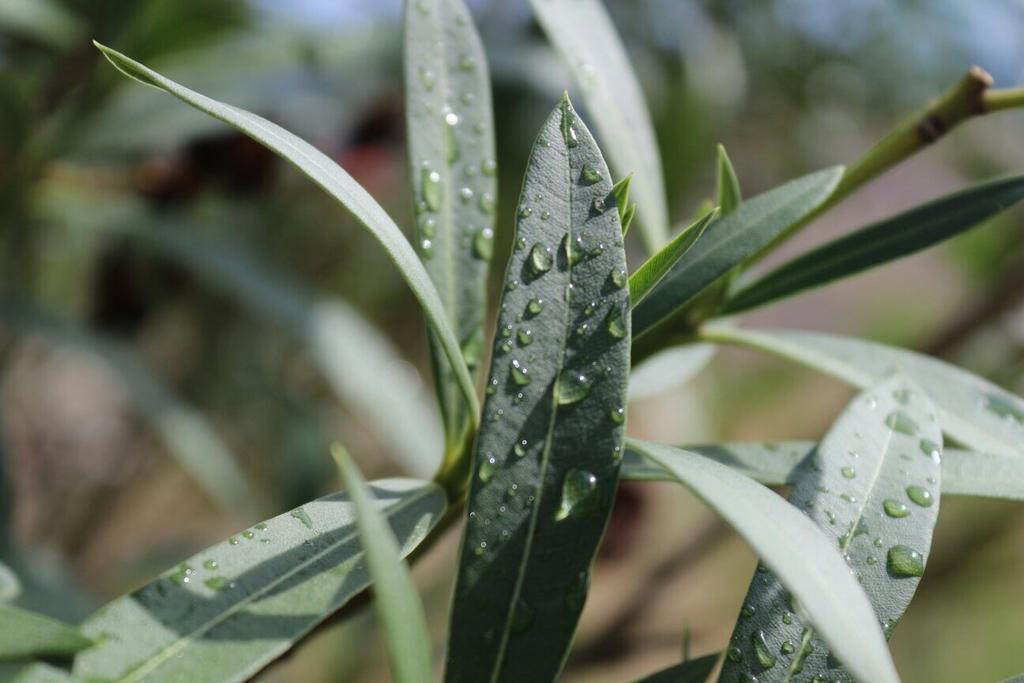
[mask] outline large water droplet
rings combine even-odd
[[[532,317],[537,315],[542,312],[544,307],[544,303],[542,299],[534,298],[529,301],[527,305],[527,313]]]
[[[780,652],[783,654],[790,655],[796,650],[794,645],[791,640],[787,640],[782,643],[780,647]]]
[[[757,632],[751,634],[751,641],[759,664],[765,669],[770,669],[775,665],[776,659],[769,649],[763,631],[758,630]]]
[[[561,128],[562,136],[567,146],[574,149],[578,144],[578,139],[575,127],[575,117],[573,112],[566,102],[562,107]]]
[[[739,647],[734,645],[729,647],[727,651],[727,657],[729,661],[736,663],[742,662],[742,653]]]
[[[421,170],[421,191],[422,197],[430,211],[439,211],[442,200],[442,185],[440,173],[425,166]]]
[[[934,500],[931,492],[923,487],[915,485],[907,486],[906,492],[911,501],[922,507],[929,507],[933,504]]]
[[[934,459],[939,457],[941,452],[941,448],[938,444],[931,440],[926,438],[922,438],[919,443],[919,447],[922,453]]]
[[[476,232],[473,241],[473,247],[474,255],[478,258],[485,261],[489,261],[493,258],[494,242],[494,234],[492,229],[485,227]]]
[[[487,214],[493,214],[495,210],[495,199],[493,194],[489,192],[484,192],[480,195],[479,206],[482,211]]]
[[[301,507],[300,507],[293,510],[289,513],[292,517],[300,521],[306,528],[311,529],[313,528],[313,523],[307,512]]]
[[[623,288],[628,282],[628,278],[625,269],[615,269],[611,271],[610,278],[614,286],[619,289]]]
[[[220,576],[215,576],[204,581],[204,584],[212,590],[221,591],[229,589],[232,585],[230,581],[224,577]]]
[[[562,238],[561,247],[565,255],[567,260],[570,265],[575,265],[581,261],[585,255],[585,251],[582,244],[582,238],[578,236],[574,239],[571,239],[568,233]]]
[[[615,424],[622,424],[625,419],[625,409],[622,407],[617,407],[619,408],[612,409],[610,413],[610,417]]]
[[[909,508],[903,503],[892,498],[883,500],[883,509],[888,516],[894,518],[902,518],[909,515]]]
[[[576,517],[584,516],[593,511],[599,501],[597,485],[597,477],[589,471],[572,468],[567,472],[563,481],[561,504],[555,516],[556,521],[563,520],[571,516]]]
[[[191,577],[194,573],[193,569],[190,565],[183,563],[172,573],[168,575],[168,578],[175,583],[184,584],[190,583]]]
[[[538,277],[549,271],[553,265],[553,257],[551,249],[539,243],[535,243],[531,249],[529,257],[529,265],[533,274]]]
[[[847,479],[854,479],[856,476],[856,472],[852,467],[843,466],[840,471],[843,477]]]
[[[424,259],[428,259],[432,258],[434,249],[432,240],[425,238],[420,241],[420,252]]]
[[[496,161],[492,159],[489,159],[482,162],[481,167],[481,172],[485,175],[491,177],[496,175],[497,166]]]
[[[528,218],[532,215],[533,211],[531,207],[525,206],[521,206],[518,211],[518,216],[520,219],[524,219]]]
[[[907,546],[901,545],[895,545],[889,549],[887,557],[887,568],[891,575],[903,577],[918,577],[923,575],[924,569],[924,558],[919,552]]]
[[[609,311],[606,319],[607,329],[612,336],[619,339],[624,338],[628,332],[628,323],[629,299],[624,299],[617,305],[613,305]]]
[[[582,169],[580,179],[582,184],[587,185],[591,185],[598,182],[603,178],[600,172],[588,165],[584,165]]]
[[[217,561],[213,559],[208,559],[203,562],[204,568],[208,570],[213,570],[217,569],[219,565]]]
[[[461,156],[461,151],[459,142],[455,132],[456,128],[459,123],[459,116],[449,110],[445,112],[444,119],[445,142],[447,154],[446,158],[449,165],[453,164],[459,160]]]
[[[496,458],[489,452],[480,462],[478,474],[481,482],[487,483],[493,476],[496,470]]]
[[[459,61],[459,66],[461,70],[466,71],[471,71],[475,69],[476,63],[472,56],[468,55],[461,55]]]
[[[918,426],[915,421],[902,411],[892,411],[885,419],[885,424],[895,431],[910,436],[916,436],[918,430]]]
[[[1013,420],[1019,424],[1024,425],[1024,409],[1015,404],[1013,400],[997,394],[987,394],[984,398],[984,405],[987,410],[1001,418]]]
[[[529,346],[533,341],[532,330],[525,328],[520,328],[517,332],[517,339],[521,347]]]
[[[575,403],[582,400],[589,394],[590,388],[590,383],[587,377],[580,373],[567,370],[563,370],[560,374],[555,387],[556,400],[559,405],[563,405]]]
[[[510,364],[510,374],[515,384],[519,386],[525,386],[530,384],[532,378],[529,375],[528,369],[519,360],[513,359]]]
[[[429,92],[433,91],[433,89],[436,83],[436,75],[432,70],[421,67],[419,70],[419,74],[420,80],[424,88]]]

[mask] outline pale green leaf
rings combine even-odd
[[[941,435],[932,403],[924,393],[898,376],[857,396],[844,411],[812,454],[800,464],[790,503],[807,514],[838,548],[861,583],[887,636],[908,607],[924,571],[939,510]],[[816,631],[801,615],[781,584],[762,566],[753,578],[733,635],[720,680],[729,682],[744,675],[775,681],[796,676],[819,677],[832,681],[854,680],[825,647],[815,644]]]
[[[935,245],[973,227],[1024,198],[1024,176],[1016,176],[980,184],[968,189],[919,206],[891,218],[878,222],[811,250],[746,286],[726,303],[724,313],[734,313],[746,310],[842,279]]]
[[[742,193],[736,173],[723,145],[719,144],[717,148],[717,166],[716,187],[717,201],[723,217],[732,213],[742,203]]]
[[[102,642],[76,657],[73,673],[80,678],[121,683],[134,681],[208,683],[246,680],[285,652],[315,626],[368,586],[370,578],[356,528],[355,509],[347,494],[341,493],[320,498],[248,529],[192,557],[149,584],[106,605],[82,625],[83,633]],[[379,507],[402,546],[401,555],[408,555],[427,535],[444,514],[446,504],[444,491],[435,484],[405,478],[376,481],[370,487]]]
[[[482,361],[488,266],[493,253],[497,189],[493,112],[488,63],[471,16],[462,0],[406,0],[404,23],[404,63],[407,137],[409,170],[416,204],[416,245],[425,266],[435,285],[471,371]],[[434,346],[438,393],[449,439],[459,437],[465,417],[465,406],[460,399],[458,383],[443,358],[443,350]]]
[[[544,124],[527,166],[515,239],[525,246],[513,252],[507,268],[482,424],[475,446],[475,462],[455,596],[446,676],[448,681],[551,681],[561,669],[586,597],[591,564],[612,507],[621,453],[630,343],[628,294],[619,216],[612,204],[608,171],[593,138],[565,99]]]
[[[708,365],[715,353],[716,349],[715,345],[703,343],[693,343],[668,348],[658,352],[645,359],[630,371],[628,396],[630,401],[652,397],[687,383]]]
[[[14,572],[7,564],[0,562],[0,603],[6,602],[10,602],[17,598],[21,591],[21,584],[17,576]]]
[[[54,666],[40,662],[34,662],[26,665],[20,664],[15,665],[0,663],[0,681],[7,683],[71,683],[75,680],[64,670]]]
[[[821,333],[786,330],[743,330],[723,325],[705,327],[700,336],[710,341],[745,345],[790,360],[831,375],[853,386],[867,388],[898,372],[904,374],[925,390],[936,405],[942,431],[969,449],[998,455],[1024,456],[1024,399],[1013,394],[977,376],[934,358],[906,350],[868,341]]]
[[[704,683],[714,668],[719,657],[717,653],[690,660],[685,661],[662,670],[640,679],[637,683]]]
[[[672,241],[659,251],[648,258],[644,264],[630,275],[629,282],[631,305],[636,308],[646,298],[687,252],[694,246],[717,216],[718,208],[713,209],[682,230]]]
[[[44,312],[16,300],[0,296],[0,323],[39,335],[53,342],[88,354],[106,366],[127,391],[132,406],[146,420],[169,452],[212,500],[236,514],[245,514],[255,508],[258,498],[256,491],[238,465],[235,457],[202,416],[183,403],[153,374],[141,363],[135,354],[115,341],[54,318]]]
[[[649,251],[657,251],[668,239],[669,221],[660,154],[644,96],[620,38],[601,0],[530,0],[537,18],[551,41],[563,56],[576,81],[612,165],[618,176],[634,175],[633,191],[640,207],[638,219]]]
[[[425,269],[413,249],[394,222],[373,198],[334,161],[308,143],[262,117],[206,97],[168,79],[106,46],[95,43],[107,59],[124,74],[140,82],[162,90],[201,111],[234,127],[289,161],[349,210],[378,240],[403,275],[422,307],[433,332],[444,351],[474,418],[478,409],[472,378],[462,356],[458,341],[445,315],[444,306]]]
[[[66,48],[82,36],[83,22],[67,10],[62,3],[52,0],[3,0],[0,4],[0,31],[24,36],[57,48]]]
[[[732,525],[796,599],[808,621],[817,628],[836,656],[860,680],[882,683],[899,680],[870,603],[838,551],[835,542],[828,539],[811,520],[776,494],[729,468],[694,453],[658,444],[629,439],[629,448],[658,463]]]
[[[716,222],[685,256],[680,259],[654,290],[634,311],[634,334],[638,337],[668,317],[786,233],[788,229],[819,207],[829,196],[842,175],[842,167],[832,167],[791,181],[743,202],[735,211]]]
[[[92,645],[92,641],[75,628],[45,616],[0,603],[0,660],[10,660],[52,656],[69,656]]]
[[[344,483],[355,511],[357,529],[374,589],[374,606],[386,637],[392,680],[398,683],[423,683],[432,679],[430,639],[421,601],[407,566],[401,558],[399,546],[384,517],[378,510],[374,494],[368,488],[358,468],[340,447],[336,447],[334,453]]]
[[[943,449],[941,465],[941,495],[985,497],[1024,501],[1024,462],[1018,456],[977,452],[958,449]],[[808,441],[728,443],[682,446],[686,449],[733,468],[756,481],[770,486],[793,485],[797,482],[798,465],[817,448],[817,443]],[[621,479],[635,481],[671,481],[673,476],[662,468],[627,449],[621,473]]]

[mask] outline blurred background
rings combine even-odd
[[[326,445],[338,438],[354,453],[368,477],[430,473],[441,453],[422,318],[412,296],[377,244],[332,200],[258,145],[164,95],[123,78],[90,45],[93,37],[207,95],[261,113],[310,140],[344,166],[407,229],[413,202],[405,179],[399,0],[0,0],[0,473],[0,559],[21,575],[25,605],[72,621],[237,529],[339,488]],[[775,1],[606,0],[645,88],[661,147],[674,221],[684,221],[714,189],[715,144],[726,144],[747,197],[822,166],[852,161],[903,117],[950,86],[972,64],[982,65],[1002,87],[1024,83],[1024,5],[1019,0]],[[623,681],[676,661],[685,646],[695,656],[724,648],[756,561],[746,546],[678,486],[622,486],[565,681]],[[943,246],[861,277],[755,312],[749,322],[853,334],[934,353],[1024,394],[1024,213],[1018,208]],[[1024,508],[1009,503],[945,498],[928,572],[892,643],[897,664],[907,682],[996,681],[1024,669]],[[851,393],[832,380],[752,353],[723,351],[693,381],[633,403],[629,425],[634,435],[671,442],[819,438]],[[537,128],[571,78],[534,23],[525,0],[471,1],[491,64],[499,145],[500,216],[494,273],[500,279],[524,163]],[[977,118],[856,194],[785,246],[780,257],[981,179],[1024,169],[1024,111]],[[262,681],[385,681],[387,674],[371,611],[362,608],[344,622],[331,622],[258,677]],[[458,537],[453,530],[415,568],[441,651]],[[385,386],[415,407],[402,415]],[[629,245],[634,265],[644,258],[637,240]]]

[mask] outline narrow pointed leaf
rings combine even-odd
[[[424,264],[439,293],[447,317],[454,330],[471,371],[480,362],[483,345],[483,325],[486,315],[486,284],[488,267],[493,251],[497,188],[493,115],[488,65],[472,17],[462,0],[406,0],[404,24],[404,61],[407,137],[410,176],[416,204],[416,245]],[[459,435],[466,414],[456,379],[444,359],[443,348],[433,344],[438,391],[449,439]]]
[[[716,222],[702,239],[680,259],[643,303],[634,310],[634,335],[639,336],[675,312],[717,281],[751,258],[786,232],[786,230],[811,213],[827,199],[843,174],[842,167],[833,167],[801,177],[743,202],[735,211]]]
[[[658,444],[629,439],[629,448],[660,465],[713,509],[740,534],[799,602],[804,613],[840,659],[859,680],[886,683],[899,680],[871,605],[832,541],[827,538],[811,520],[776,494],[733,470],[694,453]]]
[[[723,217],[732,213],[742,202],[742,193],[736,173],[723,145],[719,144],[717,148],[717,201]]]
[[[385,518],[378,509],[374,494],[370,491],[357,467],[345,452],[336,451],[335,456],[344,483],[355,511],[357,528],[374,590],[374,606],[386,637],[392,678],[397,683],[423,683],[432,679],[430,639],[421,601],[407,566],[401,558],[399,546]]]
[[[246,680],[288,650],[295,642],[369,585],[370,579],[356,527],[354,506],[347,494],[341,493],[321,498],[247,529],[185,561],[153,582],[106,605],[82,625],[83,633],[102,642],[75,658],[74,674],[81,679],[111,681],[182,681],[198,683]],[[446,505],[444,491],[435,484],[407,479],[387,479],[370,484],[379,507],[402,546],[402,556],[414,550],[443,515]]]
[[[16,670],[9,679],[6,675],[7,671],[0,662],[0,680],[12,683],[72,683],[76,681],[63,669],[40,662],[34,662],[25,666],[12,665],[12,670]]]
[[[898,376],[859,395],[846,409],[816,449],[800,465],[790,503],[807,514],[838,548],[866,591],[877,618],[888,635],[910,603],[923,572],[939,510],[941,438],[932,403],[924,393]],[[799,615],[782,585],[760,566],[752,580],[720,679],[728,682],[746,674],[768,680],[784,680],[783,674],[831,680],[854,680],[826,648],[814,645],[814,628]]]
[[[8,605],[0,604],[0,660],[10,660],[52,656],[66,656],[71,655],[92,645],[92,641],[75,628],[54,619]]]
[[[253,510],[258,498],[256,491],[233,454],[203,417],[176,397],[167,386],[141,363],[136,355],[113,340],[52,317],[48,314],[16,299],[0,296],[0,324],[7,325],[41,336],[53,342],[88,354],[98,360],[110,370],[128,394],[132,406],[146,421],[168,451],[211,499],[223,508],[237,514],[245,514]]]
[[[565,659],[586,596],[591,563],[608,518],[616,486],[621,452],[629,354],[629,311],[619,217],[612,204],[607,168],[594,141],[566,100],[546,121],[528,164],[516,232],[517,249],[509,260],[481,429],[476,440],[474,470],[456,588],[446,676],[449,681],[546,681],[555,679]]]
[[[703,343],[692,343],[669,348],[661,351],[647,358],[631,370],[629,380],[629,400],[633,400],[651,397],[685,384],[696,376],[712,359],[717,349],[714,345]]]
[[[657,142],[641,88],[619,36],[601,0],[531,0],[536,17],[551,41],[563,56],[575,79],[611,164],[619,176],[634,175],[633,194],[640,207],[638,220],[648,249],[653,252],[661,248],[668,239],[668,209]]]
[[[445,313],[444,305],[428,274],[413,249],[394,222],[377,202],[333,160],[308,143],[270,121],[251,113],[204,96],[166,78],[145,66],[99,43],[95,43],[109,61],[124,74],[142,83],[162,90],[195,108],[237,129],[293,164],[309,178],[348,209],[377,239],[404,277],[423,308],[426,317],[448,360],[472,415],[476,414],[477,402],[472,379],[462,356],[458,341]]]
[[[1024,456],[1024,399],[981,378],[935,358],[903,349],[858,339],[820,333],[786,330],[744,330],[717,325],[707,327],[701,335],[710,341],[739,344],[779,356],[833,376],[853,386],[867,388],[896,372],[904,374],[926,391],[936,406],[942,431],[971,450],[1009,456]]]
[[[704,683],[716,665],[719,655],[717,653],[682,662],[640,679],[637,683]]]
[[[922,205],[844,236],[800,256],[747,286],[726,303],[725,312],[733,313],[749,309],[836,281],[927,248],[967,230],[1024,199],[1024,175],[984,183]]]
[[[1024,462],[1019,457],[954,449],[943,449],[941,465],[941,495],[983,497],[1024,501]],[[808,441],[789,441],[785,442],[744,442],[684,446],[684,448],[731,467],[760,483],[773,486],[794,485],[800,472],[798,465],[817,448],[817,443]],[[623,480],[638,481],[669,481],[673,479],[669,472],[628,449],[623,462],[621,476]]]
[[[653,255],[638,269],[630,275],[629,282],[631,305],[636,307],[646,298],[687,252],[701,237],[717,215],[717,208],[713,209],[682,230],[670,243]]]

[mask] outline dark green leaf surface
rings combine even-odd
[[[925,204],[832,241],[793,260],[745,287],[727,302],[725,312],[736,313],[838,280],[927,248],[969,229],[1018,202],[1024,195],[1024,175],[984,183]]]
[[[629,448],[660,465],[714,510],[741,535],[796,599],[807,618],[820,632],[835,654],[860,680],[875,683],[891,683],[899,680],[871,605],[840,554],[834,541],[829,539],[810,519],[773,492],[730,468],[694,453],[658,444],[629,439]]]
[[[629,282],[631,305],[636,307],[644,300],[673,267],[700,238],[717,215],[717,209],[712,209],[683,230],[665,247],[653,255],[639,268],[630,275]]]
[[[234,127],[290,162],[349,210],[377,239],[404,277],[420,303],[433,332],[442,348],[474,418],[477,411],[477,401],[473,382],[461,352],[459,343],[446,315],[443,303],[422,263],[398,227],[377,202],[333,160],[308,143],[270,121],[251,113],[206,97],[170,80],[141,64],[109,48],[96,43],[106,58],[120,71],[139,82],[162,90],[201,111]]]
[[[10,660],[49,656],[68,656],[92,645],[92,641],[84,636],[76,628],[42,615],[27,611],[8,605],[0,604],[0,660]]]
[[[1024,461],[1017,456],[985,453],[955,449],[943,449],[941,465],[941,495],[985,497],[1024,501]],[[682,447],[728,466],[761,483],[773,486],[794,485],[800,473],[799,465],[816,449],[818,443],[807,441],[728,443],[687,446]],[[627,450],[622,466],[621,479],[633,481],[674,481],[671,474],[633,451]]]
[[[863,586],[887,636],[908,607],[924,570],[939,509],[941,437],[932,403],[921,390],[898,376],[861,394],[849,405],[813,453],[800,464],[790,502],[798,509],[803,510],[838,547]],[[756,676],[759,681],[790,681],[799,673],[802,680],[820,676],[833,682],[854,680],[818,640],[814,629],[766,567],[758,566],[733,634],[720,680],[731,681],[744,674]]]
[[[640,679],[637,683],[704,683],[714,668],[719,657],[717,653],[691,660],[685,661]]]
[[[407,566],[401,558],[399,546],[385,518],[378,509],[375,497],[366,484],[358,468],[341,448],[337,446],[334,454],[343,480],[356,514],[356,524],[374,589],[374,605],[386,639],[392,678],[396,683],[423,683],[432,679],[430,638],[421,601]]]
[[[717,191],[717,201],[723,217],[732,213],[742,203],[742,193],[736,173],[723,145],[719,144],[717,148],[717,177],[716,181]]]
[[[551,681],[561,669],[587,593],[590,566],[609,514],[616,486],[621,453],[629,353],[629,304],[620,222],[611,198],[608,170],[594,141],[566,99],[545,122],[528,164],[516,229],[516,246],[508,264],[481,430],[475,445],[475,463],[454,603],[447,672],[448,681]]]
[[[151,583],[105,606],[82,625],[83,632],[101,643],[76,657],[74,671],[76,677],[124,683],[134,681],[209,683],[245,680],[287,651],[303,635],[369,585],[369,576],[356,528],[354,507],[346,494],[332,494],[261,523],[190,558]],[[434,483],[392,478],[371,483],[372,492],[402,547],[402,556],[412,551],[425,537],[442,516],[446,507],[444,491]]]
[[[653,254],[667,242],[669,221],[659,150],[644,96],[620,38],[601,0],[531,0],[536,17],[551,41],[560,52],[573,75],[610,161],[618,176],[633,175],[632,192],[639,206],[637,217],[647,247]]]
[[[842,175],[842,167],[832,167],[794,180],[743,202],[735,211],[716,222],[671,270],[642,304],[634,309],[634,335],[639,336],[675,312],[711,285],[769,245],[793,225],[816,209],[829,196]]]
[[[55,343],[86,353],[103,363],[123,386],[129,397],[132,406],[148,423],[170,453],[210,498],[223,508],[235,514],[246,514],[254,509],[258,500],[257,493],[237,463],[235,457],[202,416],[179,400],[162,381],[147,369],[131,351],[111,339],[94,334],[85,329],[57,319],[21,301],[0,295],[0,324],[42,336]]]
[[[904,374],[926,391],[936,406],[942,431],[972,450],[1006,456],[1024,456],[1024,399],[964,370],[925,355],[868,341],[828,334],[787,330],[745,330],[719,325],[706,327],[702,334],[707,340],[744,345],[770,353],[831,375],[851,385],[866,389],[896,372]]]
[[[486,278],[493,251],[497,188],[493,115],[488,65],[472,19],[462,0],[407,0],[404,23],[404,60],[407,137],[410,174],[416,205],[416,246],[439,295],[471,370],[480,362],[483,348],[483,325],[486,315]],[[449,439],[458,438],[466,414],[455,378],[443,356],[443,349],[434,344],[434,362],[439,396]]]

